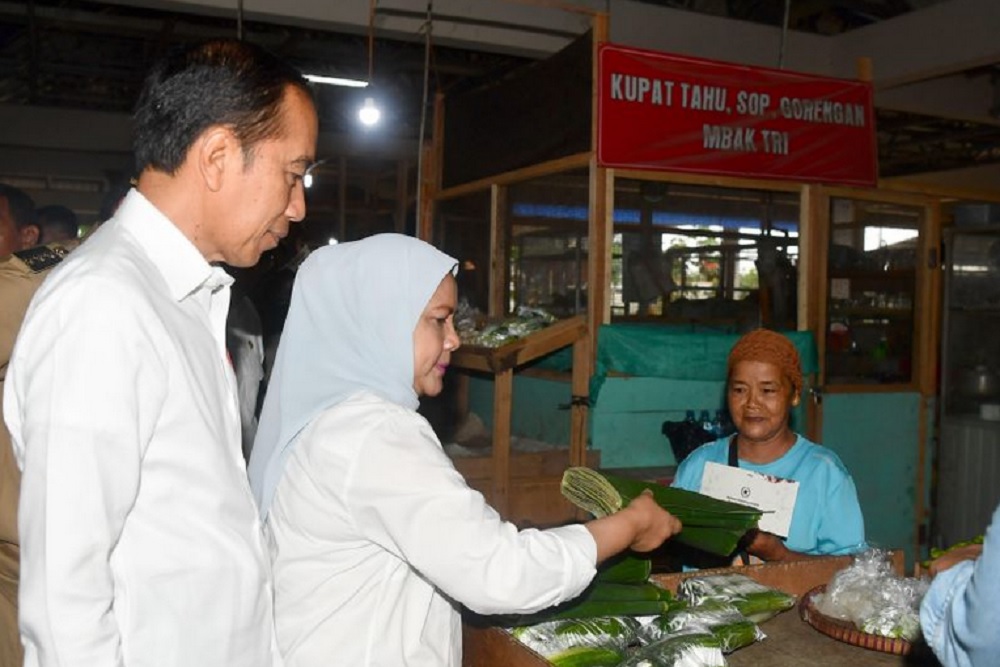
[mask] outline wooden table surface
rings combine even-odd
[[[768,638],[726,656],[729,667],[762,666],[779,667],[941,667],[924,645],[918,646],[907,656],[898,656],[858,647],[826,636],[801,619],[797,607],[761,624],[761,628]]]

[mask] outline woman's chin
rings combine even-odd
[[[443,390],[443,382],[438,382],[434,383],[426,382],[414,387],[415,390],[418,397],[437,397]]]
[[[776,431],[765,427],[756,428],[739,429],[740,436],[743,441],[753,445],[766,444],[782,441],[786,433],[785,429],[780,429]]]

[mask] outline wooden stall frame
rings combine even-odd
[[[506,265],[506,187],[532,179],[579,169],[588,169],[590,189],[588,231],[590,238],[587,276],[589,285],[585,322],[587,345],[586,363],[580,364],[574,343],[574,396],[579,372],[588,380],[593,372],[599,327],[611,321],[610,275],[615,183],[618,178],[704,186],[736,188],[799,193],[800,202],[800,232],[798,328],[815,332],[821,361],[825,358],[826,288],[830,197],[840,197],[923,206],[927,212],[921,236],[920,262],[940,261],[942,220],[941,203],[952,201],[1000,202],[1000,193],[940,187],[898,179],[878,181],[876,188],[855,188],[770,179],[746,178],[636,169],[612,169],[600,167],[595,156],[598,131],[596,85],[592,92],[591,150],[442,189],[440,181],[444,123],[442,95],[435,100],[433,146],[425,151],[434,167],[427,170],[424,186],[427,195],[420,210],[420,237],[431,240],[435,202],[491,190],[491,252],[490,315],[499,316],[504,308]],[[916,289],[915,354],[918,360],[912,382],[882,386],[839,386],[826,388],[823,367],[816,379],[816,392],[917,392],[922,395],[916,500],[918,522],[924,511],[924,497],[928,402],[937,394],[936,372],[940,337],[941,274],[932,267],[919,271]],[[807,410],[806,436],[817,442],[822,430],[822,412],[812,400]],[[608,39],[608,15],[591,12],[594,56],[600,43]],[[872,60],[864,58],[858,61],[858,79],[871,81]],[[499,373],[500,393],[508,392],[513,373]],[[494,465],[499,473],[509,462],[498,458]],[[507,422],[510,413],[500,410],[498,416]],[[595,82],[597,78],[597,57],[592,64]],[[574,426],[585,433],[585,425],[578,425],[574,415]]]
[[[586,459],[587,421],[589,376],[586,363],[577,365],[577,361],[589,359],[589,343],[586,321],[583,316],[575,316],[555,323],[541,330],[502,346],[494,348],[466,345],[453,352],[451,359],[452,367],[492,374],[494,378],[491,490],[491,505],[503,516],[508,516],[511,481],[511,414],[514,372],[516,368],[569,345],[573,346],[572,394],[570,408],[571,430],[569,448],[569,466],[584,466]]]
[[[939,340],[938,328],[941,292],[940,259],[941,219],[939,201],[926,195],[898,190],[874,190],[842,187],[810,186],[805,197],[811,209],[803,214],[812,217],[808,250],[803,256],[807,264],[800,267],[799,281],[800,289],[805,289],[807,308],[805,321],[810,331],[815,331],[820,367],[816,388],[817,400],[809,403],[809,438],[821,442],[823,412],[818,403],[823,394],[886,393],[916,393],[921,396],[918,411],[917,461],[914,477],[914,542],[911,546],[914,554],[919,554],[924,525],[926,485],[925,467],[928,457],[928,401],[936,395]],[[825,364],[828,297],[828,252],[831,231],[830,206],[833,198],[892,203],[924,208],[923,223],[919,231],[920,242],[916,255],[914,298],[914,369],[910,382],[879,385],[827,385]]]

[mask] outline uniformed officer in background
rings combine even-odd
[[[40,235],[36,221],[34,203],[25,192],[5,184],[0,184],[0,310],[0,396],[2,396],[7,367],[18,330],[33,294],[51,268],[59,263],[69,250],[69,244],[35,245]],[[19,569],[19,543],[17,527],[17,512],[20,475],[11,447],[9,434],[3,421],[2,401],[0,401],[0,665],[22,665],[22,652],[17,623],[17,604]]]
[[[41,233],[33,200],[22,190],[4,183],[0,183],[0,257],[5,257],[13,252],[38,245]]]

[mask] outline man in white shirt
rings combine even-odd
[[[309,88],[298,72],[258,48],[231,39],[201,44],[165,58],[148,77],[135,112],[137,182],[112,218],[54,271],[35,295],[11,357],[3,409],[23,476],[19,513],[22,564],[20,627],[26,665],[258,667],[280,664],[274,640],[270,568],[242,457],[235,376],[225,350],[225,323],[232,279],[215,262],[250,267],[306,214],[302,179],[314,159],[318,120]]]

